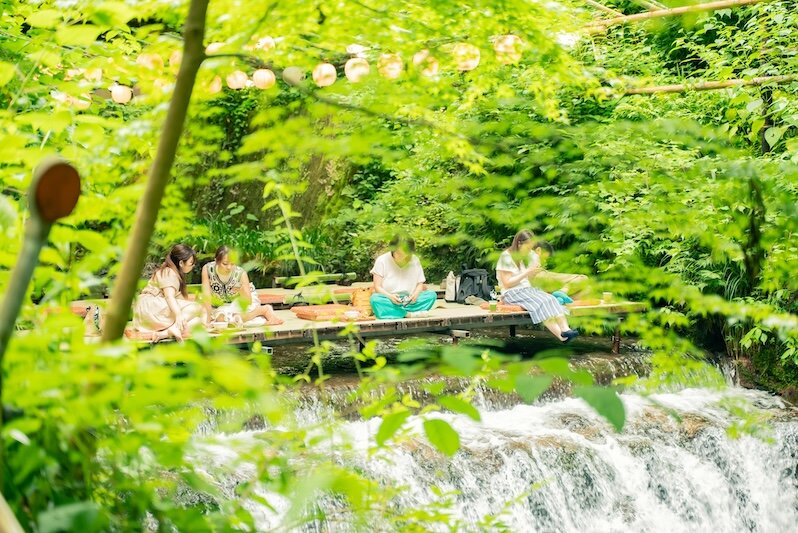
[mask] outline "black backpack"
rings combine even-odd
[[[491,299],[490,294],[490,289],[488,281],[488,272],[484,269],[466,269],[461,272],[459,285],[456,296],[456,303],[465,303],[465,299],[469,296],[475,296],[487,301]]]

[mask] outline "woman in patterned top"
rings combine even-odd
[[[261,305],[255,296],[255,291],[245,270],[231,262],[229,247],[222,246],[215,252],[215,260],[204,265],[202,269],[202,285],[205,307],[211,319],[237,323],[241,324],[260,317],[263,322],[270,325],[277,325],[284,322],[275,315],[272,305]]]

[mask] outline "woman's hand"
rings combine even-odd
[[[394,294],[389,294],[389,297],[392,302],[397,305],[402,305],[402,301],[401,299],[398,295]]]
[[[533,266],[527,267],[526,271],[526,275],[529,277],[533,277],[540,273],[544,271],[544,268],[538,265]]]

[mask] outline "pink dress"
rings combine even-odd
[[[133,326],[137,331],[149,332],[164,331],[175,323],[175,317],[167,302],[163,289],[170,286],[175,290],[177,303],[184,321],[202,315],[202,306],[198,303],[184,299],[179,291],[180,281],[178,274],[168,267],[156,272],[149,281],[147,285],[141,292],[134,306]]]

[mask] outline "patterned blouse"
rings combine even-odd
[[[223,303],[229,303],[240,297],[241,287],[241,280],[244,270],[239,266],[235,266],[226,281],[222,281],[217,271],[216,265],[215,261],[208,263],[207,268],[211,291],[214,299],[218,299]]]

